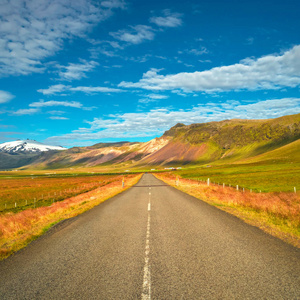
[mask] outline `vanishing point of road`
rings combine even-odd
[[[121,194],[108,200],[91,210],[77,217],[60,223],[43,236],[24,249],[0,263],[0,299],[165,299],[300,299],[300,250],[249,225],[235,217],[166,185],[150,174],[145,174],[138,184]]]

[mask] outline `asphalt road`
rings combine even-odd
[[[0,299],[300,299],[300,250],[291,246],[232,216],[164,184],[151,175],[146,173],[136,186],[76,218],[61,223],[26,248],[4,261],[0,262]]]

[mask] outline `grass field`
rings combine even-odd
[[[240,218],[253,225],[257,226],[271,234],[276,236],[300,248],[300,193],[288,192],[280,192],[256,193],[241,189],[237,190],[236,188],[215,184],[211,184],[208,186],[206,182],[178,177],[178,174],[170,173],[165,173],[155,174],[158,178],[175,187],[195,197],[205,201]]]
[[[211,182],[212,182],[234,186],[239,185],[239,187],[254,191],[255,192],[293,192],[296,186],[296,190],[300,190],[300,163],[285,163],[271,164],[253,163],[251,164],[235,164],[221,165],[201,166],[194,168],[185,169],[181,171],[176,171],[176,174],[180,175],[181,177],[196,180],[207,180],[209,177]]]
[[[125,176],[125,183],[124,188],[122,185],[123,175],[113,175],[105,177],[106,184],[86,192],[79,194],[58,202],[53,203],[49,206],[44,206],[36,208],[29,208],[25,210],[17,212],[9,212],[0,214],[0,260],[5,258],[22,248],[35,239],[44,233],[55,224],[62,220],[76,216],[90,209],[104,201],[112,197],[125,190],[136,183],[142,174],[132,174]],[[80,178],[80,183],[86,183],[90,180],[99,180],[99,177],[90,177],[88,178]],[[49,188],[59,187],[59,182],[55,180]],[[42,187],[46,189],[49,183],[49,178],[42,182],[47,185]],[[26,188],[25,183],[29,180],[25,178],[23,188]],[[75,180],[71,179],[71,184],[75,184]]]
[[[54,202],[61,201],[67,198],[93,190],[114,181],[119,180],[121,186],[121,180],[119,176],[115,175],[94,175],[90,174],[87,176],[80,175],[76,176],[69,174],[61,175],[57,174],[47,175],[30,175],[19,172],[17,173],[10,173],[8,177],[6,174],[0,174],[0,212],[4,213],[10,211],[16,212],[30,208],[33,208],[50,205]]]

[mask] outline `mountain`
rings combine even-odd
[[[10,169],[13,168],[17,168],[34,163],[37,159],[39,157],[40,153],[36,154],[32,153],[8,154],[9,153],[0,152],[0,170]]]
[[[54,153],[63,150],[67,149],[59,146],[54,146],[48,145],[32,140],[26,139],[28,140],[19,140],[11,142],[8,142],[0,144],[0,169],[4,169],[17,168],[33,163],[39,158],[42,153],[48,152],[54,154]]]
[[[214,122],[187,125],[181,124],[176,125],[164,133],[163,138],[168,138],[170,142],[166,146],[147,158],[146,163],[155,165],[164,164],[186,164],[193,163],[202,164],[214,162],[227,163],[232,163],[244,159],[256,156],[277,149],[295,141],[300,138],[300,114],[273,119],[261,120],[243,120],[237,119]]]
[[[47,144],[40,143],[34,140],[30,140],[28,139],[26,140],[19,140],[0,144],[0,152],[11,154],[30,153],[38,153],[46,151],[57,150],[65,150],[67,149],[60,146],[45,145]]]
[[[114,164],[121,164],[130,165],[134,164],[157,151],[166,145],[170,140],[162,138],[157,138],[145,143],[134,143],[124,142],[104,144],[102,143],[87,147],[75,147],[62,152],[53,154],[51,153],[44,153],[29,167],[46,168],[51,168],[51,169],[77,166],[78,167],[90,167],[102,165],[102,166]]]
[[[42,152],[25,163],[27,168],[50,169],[72,167],[114,166],[123,168],[153,166],[179,166],[189,164],[212,164],[235,163],[239,162],[246,163],[269,160],[276,161],[285,161],[292,162],[300,160],[299,144],[300,132],[300,114],[273,119],[261,120],[243,120],[237,119],[187,125],[180,123],[171,128],[160,137],[145,143],[135,143],[123,142],[106,144],[102,143],[87,147],[76,147],[63,151],[54,151]]]

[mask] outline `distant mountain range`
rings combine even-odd
[[[251,161],[280,160],[291,162],[300,161],[300,114],[273,119],[261,120],[241,120],[237,119],[197,124],[185,125],[179,123],[166,132],[160,137],[145,143],[131,143],[127,142],[111,143],[101,143],[88,147],[76,147],[62,151],[39,152],[38,154],[23,152],[23,160],[17,155],[7,153],[0,153],[0,169],[18,167],[25,166],[29,168],[48,169],[71,167],[82,167],[105,166],[113,165],[128,168],[132,166],[138,167],[147,166],[180,166],[190,164],[231,163],[246,163]],[[6,154],[4,166],[3,164],[3,154]],[[13,156],[19,158],[12,160]]]
[[[64,150],[68,149],[60,146],[56,146],[48,145],[32,140],[26,139],[28,140],[19,140],[0,144],[0,152],[11,154],[24,153],[38,153],[46,151],[57,150]]]
[[[8,142],[0,144],[0,169],[5,169],[18,168],[35,162],[39,158],[40,154],[48,151],[52,153],[67,149],[59,146],[53,146],[40,143],[34,140],[26,140],[19,140],[11,142]]]

